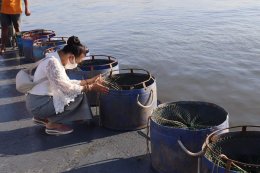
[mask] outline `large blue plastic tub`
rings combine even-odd
[[[35,62],[36,60],[33,56],[33,42],[38,39],[43,39],[45,40],[55,36],[55,32],[51,30],[37,29],[38,30],[33,30],[26,32],[22,34],[22,38],[23,52],[25,57],[25,61],[30,62]]]
[[[148,117],[150,116],[152,111],[157,107],[157,94],[156,81],[154,77],[146,70],[121,69],[118,74],[118,71],[113,71],[109,77],[119,77],[117,83],[121,89],[110,89],[109,94],[100,94],[100,113],[102,125],[107,128],[117,130],[134,130],[143,128],[147,126]]]
[[[52,47],[62,48],[66,45],[66,41],[67,37],[51,37],[53,38],[43,39],[38,39],[34,41],[33,46],[33,58],[37,61],[44,58],[46,50]]]
[[[169,105],[176,105],[180,108],[184,110],[189,111],[190,115],[194,117],[197,116],[204,125],[206,124],[210,127],[199,129],[194,129],[178,128],[161,124],[153,115],[152,117],[150,123],[151,151],[152,151],[151,156],[152,166],[157,172],[164,173],[195,173],[197,169],[197,158],[192,157],[185,153],[178,143],[178,140],[189,150],[193,152],[201,151],[202,146],[208,134],[209,134],[215,130],[225,128],[229,126],[228,117],[228,113],[222,108],[212,103],[193,101],[183,101],[179,102],[175,102],[160,104],[153,114],[157,113],[162,115],[166,113],[172,113],[167,110]]]
[[[202,168],[201,172],[206,173],[258,173],[260,172],[260,126],[236,126],[225,129],[222,129],[218,131],[214,132],[207,137],[204,147],[205,150],[205,154],[202,160]]]

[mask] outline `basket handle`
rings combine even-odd
[[[143,105],[139,100],[139,96],[140,96],[138,93],[137,98],[137,103],[140,107],[145,108],[150,108],[154,103],[153,90],[151,90],[149,98],[152,97],[152,100],[150,104],[148,105]]]
[[[69,38],[67,37],[62,37],[64,36],[59,37],[55,36],[56,37],[52,37],[48,38],[48,41],[52,41],[54,39],[58,39],[58,38],[62,40],[63,41],[65,41]]]
[[[180,139],[177,140],[177,141],[182,150],[187,154],[193,157],[198,157],[197,172],[197,173],[201,173],[201,157],[205,154],[206,150],[205,143],[203,143],[202,150],[196,153],[189,151],[184,145]]]
[[[177,141],[179,145],[185,153],[191,156],[195,157],[199,157],[204,155],[205,153],[205,148],[204,145],[206,144],[203,144],[202,150],[196,153],[192,152],[186,148],[180,139],[177,140]]]
[[[117,72],[124,71],[130,71],[130,73],[136,73],[133,71],[143,71],[144,72],[151,77],[151,73],[146,70],[142,69],[134,68],[128,68],[130,69],[124,68],[125,69],[114,70],[109,74],[112,75],[113,73],[114,72],[119,71]]]

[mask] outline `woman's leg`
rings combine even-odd
[[[55,110],[53,104],[53,100],[51,96],[44,96],[28,94],[26,97],[26,106],[28,111],[32,116],[36,118],[45,119],[51,117],[55,115]]]
[[[90,108],[88,104],[87,97],[85,93],[78,95],[73,102],[69,103],[70,104],[64,107],[64,112],[56,115],[58,116],[49,117],[48,120],[52,122],[61,123],[69,123],[80,120],[89,120],[93,118],[93,116]]]
[[[44,124],[46,128],[45,131],[47,134],[58,135],[71,133],[73,130],[73,129],[63,124],[58,123],[51,121],[48,120],[50,119],[48,118],[57,116],[53,105],[53,101],[52,97],[48,96],[41,96],[29,94],[26,97],[26,105],[27,109],[32,116],[33,114],[34,120],[34,122],[45,122],[41,124]],[[43,121],[47,119],[48,119],[47,123],[46,121]]]
[[[74,130],[62,124],[67,123],[78,120],[83,120],[92,119],[92,114],[89,106],[87,100],[86,94],[81,94],[77,97],[76,97],[74,102],[69,103],[69,105],[64,107],[64,112],[60,113],[61,114],[56,114],[55,109],[53,103],[53,98],[49,96],[40,96],[29,94],[28,94],[26,98],[26,103],[27,109],[35,118],[39,118],[42,119],[46,118],[48,119],[48,123],[46,125],[46,133],[50,134],[55,133],[58,131],[62,133],[59,134],[65,134],[69,133],[73,131]]]

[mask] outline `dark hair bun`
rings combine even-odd
[[[72,46],[76,45],[74,46],[80,46],[81,44],[79,38],[75,36],[72,36],[68,38],[67,43],[68,45]]]

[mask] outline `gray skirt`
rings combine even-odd
[[[51,96],[44,96],[29,94],[26,97],[26,106],[28,111],[32,116],[40,118],[47,118],[50,122],[57,123],[68,123],[73,121],[82,120],[88,120],[93,118],[93,116],[90,108],[88,102],[87,97],[85,93],[82,93],[76,97],[74,102],[70,102],[69,105],[65,106],[64,108],[64,112],[57,114],[56,114],[53,102],[53,97]]]

